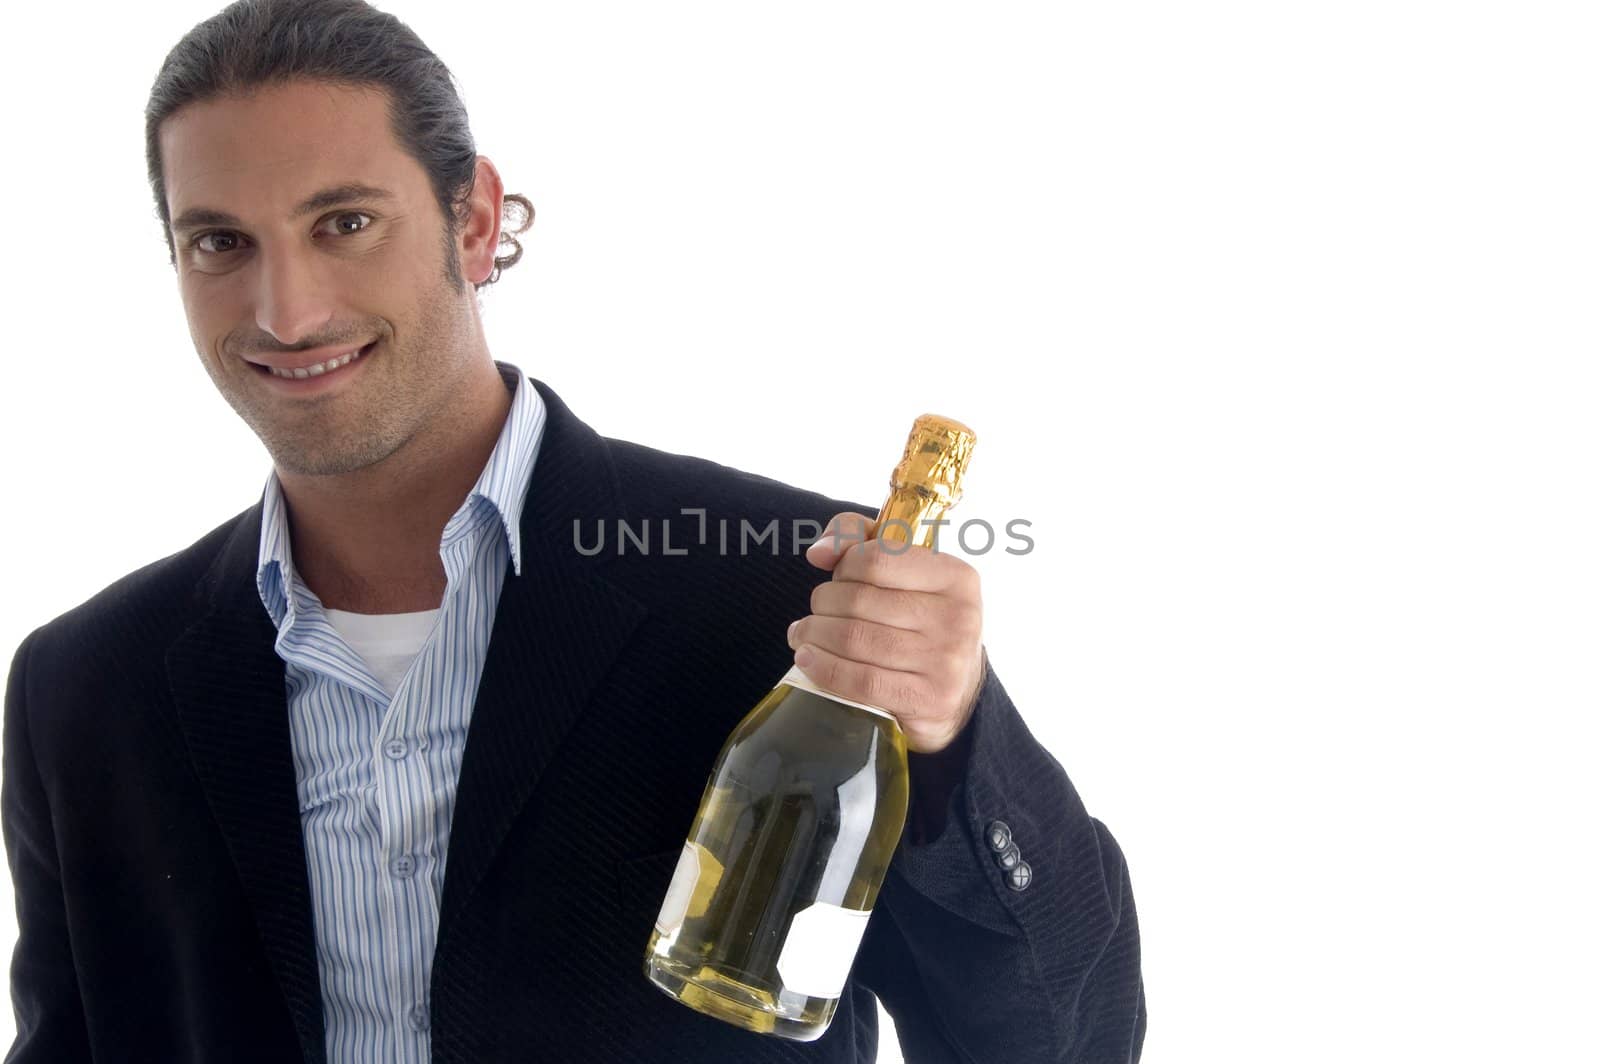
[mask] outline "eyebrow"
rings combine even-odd
[[[320,190],[297,205],[290,216],[291,220],[343,203],[362,200],[393,200],[395,195],[386,189],[357,182],[349,182]],[[227,212],[203,207],[195,207],[184,210],[172,224],[173,233],[179,233],[204,226],[219,226],[238,227],[244,224],[239,218]]]

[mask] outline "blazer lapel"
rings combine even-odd
[[[575,417],[547,385],[527,377],[546,405],[546,422],[521,517],[522,574],[508,565],[462,761],[447,856],[439,933],[440,948],[565,736],[643,617],[647,608],[603,577],[608,554],[583,557],[574,547],[574,521],[592,538],[595,521],[626,520],[616,475],[601,437]]]
[[[211,610],[168,649],[166,662],[179,722],[199,778],[253,908],[267,957],[285,996],[306,1060],[315,1064],[325,1061],[324,1026],[308,880],[287,711],[284,664],[274,649],[277,632],[260,599],[256,583],[261,514],[259,505],[242,518],[201,586],[211,588]]]

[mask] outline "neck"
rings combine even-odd
[[[294,564],[299,576],[327,608],[370,614],[416,612],[439,607],[446,587],[446,576],[439,552],[444,526],[460,507],[489,459],[509,413],[511,398],[495,364],[485,356],[480,371],[475,371],[461,403],[382,461],[352,472],[329,476],[278,473],[287,507]]]

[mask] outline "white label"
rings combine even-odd
[[[699,865],[694,847],[686,841],[678,861],[674,875],[655,923],[655,928],[663,934],[671,934],[681,925],[687,912],[699,871]]]
[[[822,688],[809,678],[798,665],[792,667],[780,680],[780,684],[788,684],[808,691],[844,704],[852,706],[892,720],[897,720],[894,716],[886,711],[863,703],[851,700]]]
[[[794,916],[777,964],[778,971],[786,990],[814,997],[837,998],[841,994],[868,923],[870,911],[855,910],[821,902],[815,902]]]

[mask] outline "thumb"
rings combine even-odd
[[[806,557],[810,563],[826,571],[831,571],[850,547],[870,537],[876,519],[861,512],[845,512],[835,516],[818,538],[807,548]]]

